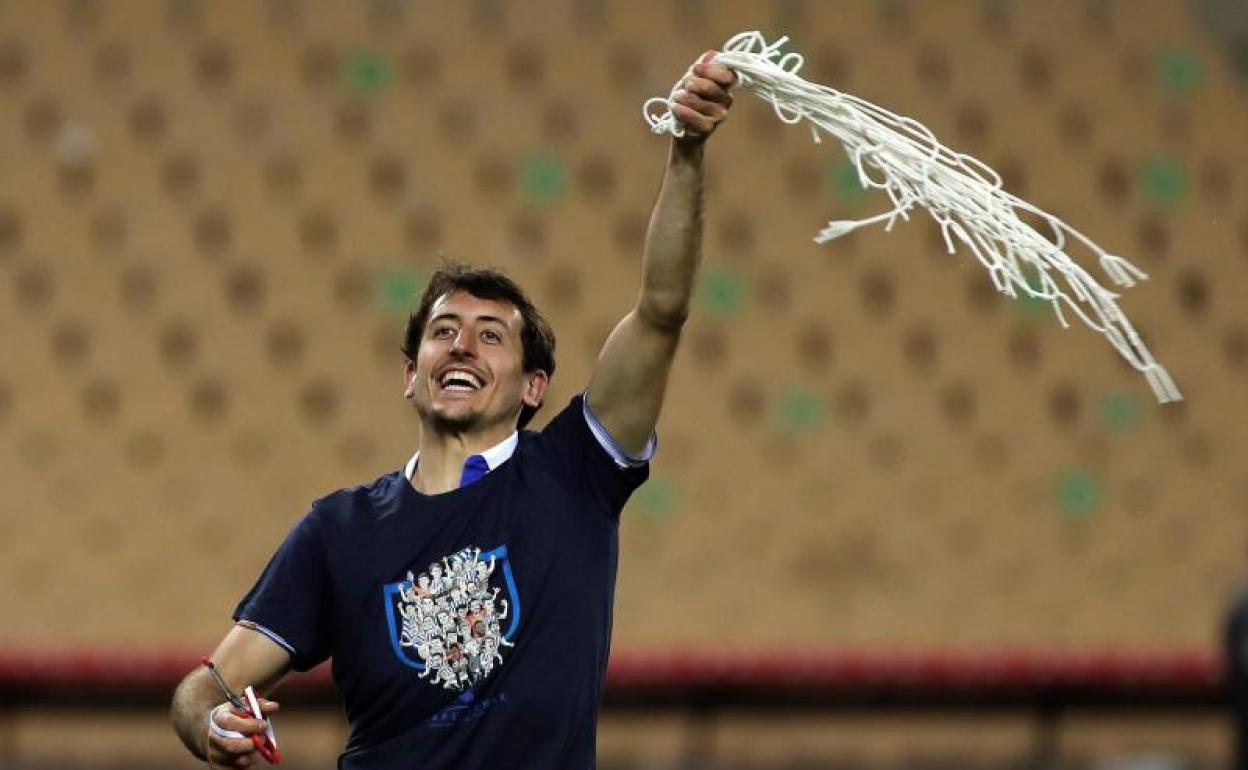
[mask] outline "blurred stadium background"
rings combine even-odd
[[[172,685],[226,631],[230,612],[284,533],[317,495],[398,468],[415,441],[401,394],[399,336],[413,296],[441,256],[501,265],[531,290],[560,335],[553,405],[582,388],[599,345],[634,297],[643,233],[668,141],[648,134],[640,104],[666,91],[694,57],[743,29],[788,36],[807,61],[801,74],[922,120],[945,141],[1002,171],[1009,190],[1058,215],[1151,274],[1123,303],[1188,399],[1163,408],[1099,336],[1080,326],[1063,331],[1043,304],[1002,298],[968,255],[947,256],[935,227],[917,219],[888,234],[870,228],[824,248],[810,241],[826,220],[882,212],[886,201],[861,192],[839,147],[816,144],[748,96],[711,146],[705,273],[673,381],[653,475],[624,515],[612,675],[599,739],[602,768],[1209,768],[1230,764],[1233,725],[1223,702],[1219,635],[1226,607],[1248,572],[1248,174],[1248,7],[1240,0],[742,0],[312,1],[0,0],[0,769],[194,767],[165,723]],[[322,672],[289,684],[277,727],[291,768],[331,767],[345,730]]]

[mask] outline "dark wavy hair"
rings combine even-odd
[[[462,291],[480,299],[506,302],[517,308],[522,316],[521,336],[523,356],[522,366],[525,372],[541,370],[553,379],[556,364],[554,355],[556,340],[551,327],[520,287],[502,272],[491,268],[449,262],[442,265],[432,276],[422,295],[417,308],[409,317],[402,350],[409,360],[414,362],[434,303],[447,294],[457,291]],[[523,404],[516,428],[523,429],[542,406],[533,407]]]

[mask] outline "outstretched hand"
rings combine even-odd
[[[709,137],[726,118],[734,100],[728,90],[737,82],[737,76],[725,66],[711,63],[717,51],[712,50],[704,53],[680,82],[671,97],[670,111],[685,127],[684,141],[702,142]]]

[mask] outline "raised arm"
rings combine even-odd
[[[175,730],[188,749],[198,758],[208,760],[212,767],[243,768],[254,766],[256,749],[250,738],[229,738],[210,734],[209,719],[210,712],[219,728],[249,735],[264,732],[264,722],[234,715],[227,709],[214,710],[226,700],[220,687],[213,679],[207,668],[200,666],[186,676],[175,692],[171,709],[171,715]],[[215,650],[211,659],[224,679],[236,693],[241,693],[246,686],[251,685],[266,693],[289,671],[291,657],[284,649],[264,635],[241,625],[235,625]],[[277,710],[278,704],[272,700],[260,699],[261,710],[266,716]]]
[[[615,328],[602,349],[587,392],[588,406],[614,439],[627,453],[638,454],[644,449],[657,423],[664,397],[669,371],[689,308],[701,255],[704,143],[726,117],[733,99],[728,92],[736,77],[729,69],[708,63],[715,53],[709,50],[693,67],[683,82],[683,89],[675,94],[671,112],[686,126],[685,136],[672,141],[662,185],[649,224],[644,247],[641,289],[636,305]]]

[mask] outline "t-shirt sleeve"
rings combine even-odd
[[[309,670],[330,656],[330,648],[327,618],[330,611],[326,555],[320,529],[318,511],[316,507],[298,522],[272,557],[255,584],[238,605],[233,615],[236,622],[264,634],[291,653],[293,670],[301,671]]]
[[[541,430],[541,444],[562,476],[571,482],[580,494],[611,517],[618,517],[629,496],[648,478],[650,461],[657,441],[653,436],[644,453],[637,457],[630,457],[619,448],[585,403],[584,396],[579,394]]]

